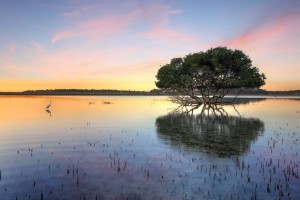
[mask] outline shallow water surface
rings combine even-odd
[[[168,101],[167,97],[117,96],[90,97],[88,96],[78,97],[60,96],[54,97],[0,96],[0,199],[146,199],[300,199],[299,164],[300,160],[300,99],[295,98],[273,99],[257,98],[238,99],[236,106],[225,106],[215,113],[202,113],[198,110],[189,113],[173,110],[177,107]],[[44,110],[51,100],[52,104],[49,110]]]

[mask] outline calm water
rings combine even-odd
[[[0,104],[0,199],[79,199],[223,199],[300,199],[300,191],[299,169],[300,161],[300,99],[255,99],[249,98],[242,100],[235,107],[227,106],[213,114],[202,114],[197,110],[188,115],[181,112],[174,112],[176,106],[168,101],[166,97],[13,97],[1,96]],[[52,100],[50,111],[44,111],[47,104]]]

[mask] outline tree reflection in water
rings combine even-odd
[[[258,119],[232,116],[221,114],[222,115],[215,114],[220,112],[225,113],[224,109],[216,111],[211,108],[206,112],[202,112],[199,114],[192,114],[192,112],[173,112],[157,118],[156,121],[156,128],[160,138],[166,141],[169,141],[171,145],[175,146],[182,145],[188,148],[199,148],[199,150],[222,157],[233,156],[239,156],[249,151],[251,142],[255,141],[257,137],[264,132],[264,122]]]

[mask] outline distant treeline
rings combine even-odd
[[[281,91],[269,91],[261,89],[242,89],[240,93],[242,95],[263,95],[280,96],[286,96],[284,95],[293,96],[299,96],[300,94],[300,90]],[[239,92],[239,89],[235,89],[237,90],[233,90],[229,93],[234,94],[235,94]]]
[[[100,90],[92,89],[52,89],[50,90],[29,90],[21,92],[0,92],[0,95],[92,95],[146,95],[170,95],[175,94],[173,90],[159,89],[154,89],[150,91],[145,91],[123,90],[114,90],[104,89]],[[241,95],[263,95],[282,96],[286,95],[291,96],[300,96],[300,90],[282,91],[268,91],[260,89],[246,89],[246,88],[241,90],[237,89],[233,90],[230,91],[229,95],[233,95],[238,93]]]
[[[261,89],[255,89],[244,88],[240,89],[233,89],[229,91],[228,95],[237,95],[235,94],[244,95],[262,95],[279,96],[286,96],[284,95],[291,96],[300,96],[300,90],[281,91],[269,91]],[[168,95],[169,94],[174,94],[174,91],[170,90],[155,89],[149,92],[163,95],[162,94]],[[197,94],[200,95],[200,94],[201,93]]]
[[[240,93],[242,95],[262,95],[279,96],[286,96],[284,95],[291,96],[300,96],[300,90],[281,91],[269,91],[261,89],[242,89]],[[237,88],[236,90],[231,91],[232,94],[235,94],[239,92]]]
[[[91,89],[92,90],[86,89],[53,89],[49,90],[29,90],[21,92],[0,92],[0,94],[5,95],[147,95],[151,94],[150,92],[142,91],[121,90],[109,90],[107,89],[103,90],[99,90]]]

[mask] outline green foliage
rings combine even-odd
[[[240,50],[232,50],[225,47],[219,47],[210,49],[205,52],[201,52],[187,55],[183,58],[173,58],[170,63],[163,66],[159,69],[156,76],[157,80],[155,83],[158,88],[171,88],[180,91],[200,91],[201,93],[208,92],[213,92],[214,94],[218,91],[223,89],[240,88],[244,87],[247,88],[258,88],[264,85],[266,78],[264,74],[260,74],[258,68],[252,65],[251,59]]]
[[[170,64],[167,64],[160,68],[156,76],[159,81],[156,82],[157,87],[160,88],[172,88],[177,84],[178,80],[180,77],[179,71],[178,71],[180,67],[181,67],[183,62],[182,58],[175,58],[171,60]]]

